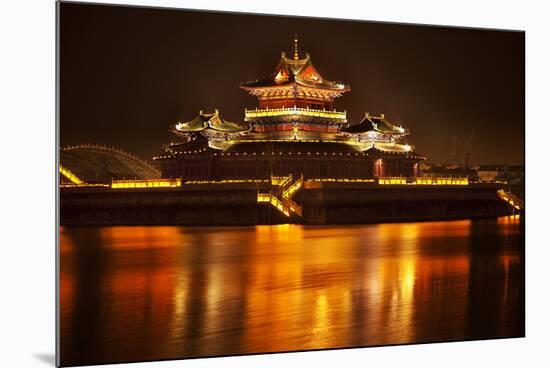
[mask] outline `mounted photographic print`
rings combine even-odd
[[[521,337],[525,336],[525,226],[524,181],[525,32],[315,18],[60,2],[58,6],[58,181],[59,187],[57,365],[68,366],[441,342]]]

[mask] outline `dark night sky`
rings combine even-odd
[[[191,120],[200,110],[211,111],[216,107],[227,120],[242,122],[245,107],[256,107],[256,99],[239,88],[240,82],[271,74],[283,50],[290,54],[294,32],[299,34],[301,52],[310,52],[313,62],[325,79],[349,83],[352,90],[336,101],[337,110],[347,110],[349,123],[357,123],[366,111],[377,114],[384,113],[393,122],[401,123],[413,132],[406,140],[431,162],[450,162],[454,136],[462,147],[474,129],[470,162],[484,164],[499,163],[518,164],[524,161],[524,33],[361,22],[185,11],[63,3],[60,11],[61,37],[61,146],[89,142],[117,146],[147,159],[159,153],[162,145],[173,140],[174,136],[166,129],[179,119]]]

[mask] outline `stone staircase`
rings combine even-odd
[[[294,214],[301,218],[302,216],[302,207],[291,199],[303,186],[304,181],[302,176],[294,181],[292,175],[279,177],[271,176],[271,184],[278,187],[276,190],[272,190],[266,193],[258,192],[257,202],[260,203],[271,205],[288,217]]]
[[[499,198],[506,202],[517,210],[522,211],[524,208],[524,201],[513,193],[505,191],[502,189],[497,191],[497,196],[498,194]]]

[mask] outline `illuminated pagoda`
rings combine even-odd
[[[309,54],[300,57],[297,38],[295,36],[292,59],[282,52],[275,70],[266,78],[249,81],[241,84],[241,88],[259,99],[258,107],[245,110],[244,123],[236,123],[225,120],[217,109],[212,113],[201,112],[192,120],[175,124],[170,130],[180,138],[180,142],[168,144],[161,155],[154,158],[160,166],[163,177],[181,178],[188,180],[266,179],[271,176],[302,175],[307,178],[326,178],[349,179],[397,176],[407,177],[418,176],[419,162],[425,158],[413,151],[412,147],[401,142],[409,131],[388,121],[383,114],[376,116],[367,113],[359,123],[352,125],[348,124],[346,112],[334,110],[334,100],[350,90],[349,85],[324,79],[315,67]]]

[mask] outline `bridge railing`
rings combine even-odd
[[[83,143],[85,144],[74,145],[70,145],[60,149],[63,151],[68,151],[82,149],[88,149],[97,150],[105,152],[111,152],[119,154],[136,162],[153,171],[160,176],[161,174],[159,170],[154,166],[146,161],[133,154],[118,148],[110,146],[97,144]]]

